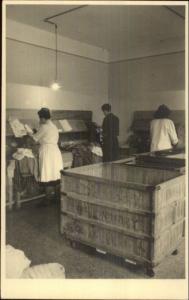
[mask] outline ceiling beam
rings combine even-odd
[[[163,6],[168,10],[172,12],[172,13],[176,15],[182,19],[186,20],[185,19],[185,17],[181,14],[172,8],[173,7],[167,6]]]
[[[127,58],[119,60],[106,61],[89,57],[77,54],[72,53],[67,51],[59,50],[57,52],[67,55],[77,57],[91,61],[102,63],[108,65],[119,63],[128,62],[146,59],[158,57],[163,56],[173,55],[186,53],[185,52],[185,50],[181,50],[177,51],[155,54],[144,56],[139,57]],[[6,37],[6,40],[15,42],[27,45],[52,51],[56,51],[52,48],[36,44],[29,42],[23,41],[8,37]]]
[[[78,6],[73,8],[60,13],[54,15],[46,18],[45,17],[44,21],[52,24],[56,24],[54,22],[50,21],[50,20],[59,16],[61,16],[72,12],[78,10],[87,6],[89,5],[80,5],[82,6]]]

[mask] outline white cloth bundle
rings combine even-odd
[[[19,160],[23,159],[25,157],[34,158],[34,156],[31,149],[23,148],[19,148],[18,147],[17,152],[14,153],[13,156],[14,159]]]
[[[92,150],[91,148],[92,153],[96,154],[98,156],[102,157],[103,156],[102,149],[101,147],[97,146],[92,146]]]
[[[23,270],[29,267],[31,262],[25,255],[23,251],[16,249],[13,247],[9,245],[7,245],[6,248],[6,277],[9,278],[20,278],[22,274]]]
[[[64,267],[60,264],[56,263],[51,263],[47,264],[44,264],[31,267],[28,268],[23,271],[21,278],[35,279],[38,278],[44,279],[53,278],[65,278],[65,271]]]
[[[39,265],[34,266],[30,267],[31,262],[25,255],[23,251],[16,249],[10,245],[6,245],[6,277],[9,278],[25,278],[32,279],[39,278],[43,279],[52,278],[65,278],[65,270],[63,266],[61,264],[57,263],[51,263]]]

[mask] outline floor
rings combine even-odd
[[[19,210],[14,209],[7,213],[7,218],[6,233],[7,243],[19,249],[23,250],[26,256],[32,261],[32,265],[54,262],[62,264],[65,268],[67,278],[133,278],[137,279],[142,278],[148,278],[143,269],[138,267],[126,264],[122,259],[109,255],[105,255],[98,253],[93,249],[82,245],[77,249],[73,249],[60,233],[59,228],[59,212],[58,205],[54,204],[46,207],[38,207],[36,201],[29,204],[24,204]],[[178,249],[179,253],[175,256],[171,255],[166,258],[160,265],[155,268],[155,278],[168,279],[174,278],[179,279],[185,277],[184,248],[184,237]]]

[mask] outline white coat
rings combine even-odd
[[[63,162],[61,153],[59,149],[58,144],[59,135],[57,127],[56,127],[50,119],[46,123],[41,125],[38,132],[37,133],[33,135],[34,140],[39,142],[40,144],[39,155],[39,170],[40,176],[39,181],[42,182],[46,182],[59,180],[61,175],[60,172],[63,168]]]
[[[175,127],[173,121],[169,119],[155,119],[151,121],[150,127],[151,143],[151,147],[150,151],[158,151],[162,150],[171,149],[174,144],[175,146],[178,142],[178,139]]]

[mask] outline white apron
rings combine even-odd
[[[39,131],[33,136],[36,141],[39,141],[40,145],[39,154],[39,174],[40,172],[39,181],[42,182],[46,182],[59,180],[61,176],[60,172],[63,168],[63,162],[61,153],[58,146],[58,141],[59,135],[57,127],[49,120],[46,124],[41,125]]]

